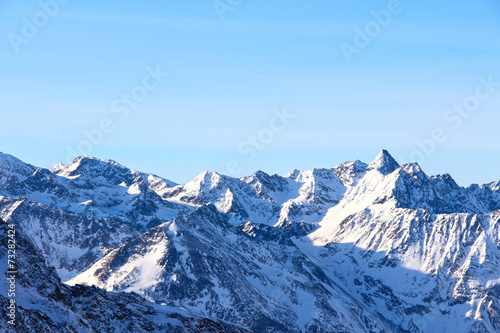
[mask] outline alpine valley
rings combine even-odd
[[[340,164],[330,169],[294,170],[284,177],[259,171],[247,177],[235,178],[208,171],[181,185],[155,175],[129,169],[113,161],[82,155],[67,165],[58,164],[51,169],[38,168],[7,154],[0,153],[0,275],[0,330],[7,332],[392,332],[500,332],[500,181],[463,188],[449,175],[428,176],[417,163],[400,165],[383,149],[369,165],[357,160]],[[15,328],[8,321],[8,229],[15,229],[17,271]]]

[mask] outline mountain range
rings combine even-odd
[[[352,332],[500,332],[500,181],[463,188],[449,175],[428,176],[417,163],[401,165],[383,149],[369,164],[357,160],[343,163],[329,169],[295,170],[284,176],[258,171],[249,176],[236,178],[209,171],[201,173],[185,184],[179,184],[155,175],[129,169],[113,161],[81,155],[68,165],[59,164],[50,169],[38,168],[7,154],[0,153],[0,217],[4,235],[8,224],[16,226],[19,268],[18,323],[25,332]],[[6,272],[7,241],[3,239],[0,249],[2,272]],[[0,298],[5,302],[8,284],[7,280],[1,284]],[[6,315],[2,313],[0,328],[7,330]]]

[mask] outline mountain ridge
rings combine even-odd
[[[202,172],[186,184],[177,184],[157,176],[129,169],[113,161],[84,156],[77,158],[67,166],[59,165],[50,170],[31,166],[8,155],[0,155],[0,217],[16,225],[32,239],[38,250],[71,284],[82,283],[116,291],[137,292],[151,302],[186,307],[191,312],[228,321],[255,332],[329,332],[333,330],[361,332],[431,332],[437,327],[454,332],[494,332],[500,330],[499,277],[496,269],[500,264],[500,182],[460,187],[449,174],[428,176],[417,163],[400,164],[384,149],[368,164],[356,160],[339,164],[335,167],[292,171],[284,176],[257,171],[249,176],[235,178],[208,171]]]

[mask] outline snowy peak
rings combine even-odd
[[[40,254],[28,235],[24,234],[22,229],[11,229],[7,223],[0,219],[0,232],[6,236],[11,230],[16,230],[16,249],[23,254],[23,259],[16,263],[17,279],[16,290],[16,304],[21,311],[22,316],[16,316],[15,329],[5,320],[0,320],[0,332],[9,332],[135,332],[139,333],[152,332],[208,332],[212,333],[221,332],[250,332],[219,320],[202,317],[197,314],[175,307],[164,305],[157,305],[146,300],[138,295],[120,292],[110,293],[95,287],[81,286],[68,286],[62,282],[53,267],[46,265],[44,257]],[[9,292],[7,279],[3,279],[0,285],[0,299],[5,305],[9,300],[5,297]],[[6,263],[9,249],[6,242],[0,242],[0,259]]]
[[[76,284],[95,285],[110,291],[133,291],[155,300],[166,300],[207,316],[222,316],[226,320],[248,328],[253,332],[368,332],[367,326],[371,332],[387,332],[385,325],[375,316],[364,311],[356,301],[346,294],[295,246],[291,241],[283,242],[266,241],[257,236],[250,236],[239,228],[229,224],[226,216],[211,205],[205,205],[193,212],[156,227],[112,251],[88,270],[69,282],[70,286]]]
[[[0,170],[12,175],[16,176],[19,180],[23,180],[27,177],[31,175],[36,169],[36,167],[26,163],[11,155],[0,152]]]
[[[191,185],[196,186],[201,189],[203,188],[207,188],[212,189],[218,186],[219,184],[226,176],[222,176],[219,174],[215,172],[209,171],[204,171],[195,177],[190,183]]]
[[[296,170],[296,169],[292,171],[285,177],[293,180],[297,182],[305,182],[312,181],[318,179],[330,179],[328,180],[338,179],[338,178],[333,169],[316,168],[309,170]]]
[[[219,189],[226,189],[229,184],[239,181],[237,179],[210,171],[204,171],[185,184],[181,185],[177,185],[164,191],[162,197],[166,199],[171,199],[175,201],[190,203],[198,205],[202,197]],[[194,199],[194,203],[190,201]]]
[[[197,206],[212,202],[220,212],[232,214],[237,223],[250,220],[272,225],[280,221],[279,225],[290,222],[304,222],[311,223],[319,221],[319,215],[328,207],[337,204],[346,189],[338,177],[334,169],[314,169],[310,170],[294,170],[286,176],[270,175],[260,170],[248,177],[234,178],[207,171],[200,174],[187,184],[177,186],[165,192],[162,196],[165,200]]]
[[[255,189],[257,196],[261,197],[265,197],[270,192],[282,192],[286,191],[288,187],[288,183],[285,177],[280,176],[276,174],[272,175],[272,176],[260,170],[255,172],[249,177],[242,177],[241,180],[247,183],[252,185]]]
[[[481,199],[484,203],[490,212],[500,210],[500,181],[495,181],[497,182],[493,182],[479,186],[476,184],[471,185],[467,190],[468,192]]]
[[[384,175],[390,174],[398,168],[400,167],[400,166],[396,160],[391,156],[387,150],[383,149],[372,162],[368,165],[367,169],[375,169],[379,171]]]
[[[74,159],[69,165],[65,166],[58,165],[52,169],[55,174],[68,178],[77,178],[82,177],[94,179],[102,177],[109,181],[118,180],[123,180],[132,170],[128,169],[112,160],[103,160],[87,155],[83,155]]]
[[[212,197],[216,191],[226,191],[229,184],[237,180],[230,177],[221,175],[215,172],[208,171],[204,171],[184,185],[179,185],[165,191],[162,196],[166,199],[181,202],[197,205],[206,203],[205,197]]]
[[[184,185],[179,185],[166,190],[162,195],[163,199],[171,202],[185,204],[189,206],[198,206],[210,203],[215,205],[219,211],[233,215],[239,218],[247,219],[249,217],[245,207],[251,204],[245,201],[253,198],[250,186],[237,178],[221,175],[215,172],[205,171],[198,175],[192,180]]]
[[[357,160],[342,163],[338,165],[334,168],[335,172],[344,186],[351,186],[356,184],[358,180],[362,178],[367,171],[368,165],[360,160],[356,159]]]
[[[65,165],[59,163],[50,170],[55,175],[70,179],[83,178],[88,180],[100,182],[111,185],[130,186],[135,183],[144,183],[149,185],[150,189],[161,195],[165,189],[178,185],[171,181],[152,174],[139,172],[125,167],[113,160],[102,160],[85,154],[74,159],[71,164]]]
[[[65,277],[81,283],[94,284],[113,291],[135,291],[158,303],[164,303],[233,322],[259,332],[428,332],[445,328],[450,332],[500,332],[500,280],[497,273],[500,253],[500,182],[462,188],[449,175],[427,176],[416,162],[400,166],[385,149],[368,165],[358,160],[343,163],[331,169],[294,170],[286,176],[270,175],[260,170],[248,177],[235,178],[208,171],[201,173],[185,185],[173,185],[162,178],[132,170],[113,161],[81,156],[67,166],[60,164],[49,170],[30,166],[8,155],[0,154],[0,217],[19,228],[53,267]],[[66,294],[78,294],[74,317],[63,303],[48,314],[46,318],[58,318],[59,308],[77,320],[74,326],[77,331],[80,313],[96,331],[108,331],[109,316],[119,298],[124,305],[131,303],[125,294],[109,294],[94,288],[68,287],[57,281],[47,281],[47,290],[57,285]],[[22,306],[37,311],[53,303],[51,296],[32,289],[24,293],[39,298],[32,304],[29,298]],[[80,294],[99,294],[99,316],[85,314],[92,298]],[[23,278],[38,282],[48,275],[41,268],[42,275],[22,274]],[[36,327],[36,331],[60,331],[50,327]],[[6,246],[0,246],[0,259],[6,255]],[[132,326],[119,331],[142,332]],[[151,327],[150,331],[173,331],[168,329]],[[24,273],[34,269],[25,264]],[[26,312],[21,316],[35,322]],[[157,319],[152,309],[149,319]],[[123,312],[120,318],[131,318]]]
[[[313,169],[302,171],[294,170],[285,177],[288,178],[294,182],[300,187],[298,191],[302,198],[303,198],[311,203],[337,203],[345,191],[345,188],[342,184],[334,169]]]
[[[433,213],[440,214],[463,213],[487,213],[488,209],[480,197],[475,195],[468,190],[458,185],[449,174],[433,176],[430,177],[425,174],[417,163],[404,164],[398,171],[393,194],[397,201],[399,207],[414,209],[426,209]]]

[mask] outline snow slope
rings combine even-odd
[[[68,282],[70,285],[77,284],[94,285],[109,291],[137,292],[154,301],[172,300],[176,305],[235,323],[256,332],[328,332],[339,331],[362,332],[384,332],[387,326],[374,315],[363,310],[362,306],[345,293],[289,241],[260,240],[258,236],[248,236],[248,225],[236,227],[228,223],[228,217],[220,212],[210,203],[189,214],[154,228],[110,253],[88,270]]]
[[[246,332],[247,331],[225,322],[200,316],[172,306],[152,304],[135,294],[125,293],[110,293],[100,289],[78,285],[71,287],[62,283],[54,268],[46,265],[44,259],[23,232],[14,227],[17,255],[16,267],[17,275],[15,294],[16,307],[15,327],[8,323],[6,306],[0,307],[0,331],[8,333],[21,332],[78,332],[82,333],[113,332],[119,333],[124,332]],[[0,269],[2,276],[7,277],[7,237],[1,237],[0,242]],[[10,286],[7,278],[1,278],[0,283],[0,302],[4,305],[11,301],[7,297]],[[6,236],[9,225],[0,219],[0,233]]]
[[[186,184],[179,185],[157,176],[128,169],[113,161],[81,156],[68,166],[58,165],[50,170],[33,167],[9,155],[0,154],[0,217],[19,226],[40,252],[70,284],[83,283],[118,292],[138,292],[154,306],[166,304],[231,322],[256,332],[500,332],[499,312],[500,280],[500,182],[460,187],[450,175],[429,176],[415,163],[400,165],[383,149],[369,164],[356,160],[328,169],[294,170],[285,176],[267,174],[261,171],[240,179],[205,171]]]

